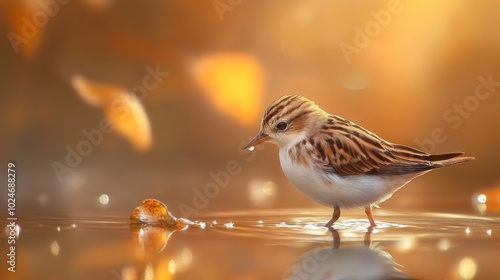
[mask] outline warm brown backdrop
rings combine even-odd
[[[18,167],[18,211],[24,215],[69,215],[73,216],[126,215],[144,198],[155,198],[165,202],[176,215],[180,215],[179,204],[193,205],[194,188],[201,190],[213,180],[208,173],[224,170],[229,161],[237,161],[241,170],[200,212],[237,209],[303,207],[315,205],[294,189],[281,172],[275,147],[269,144],[248,163],[249,154],[241,151],[241,145],[258,131],[261,114],[270,102],[282,95],[292,93],[304,95],[316,101],[326,110],[357,122],[388,140],[418,147],[418,143],[436,134],[435,146],[420,146],[430,152],[463,151],[476,157],[476,161],[425,175],[398,192],[384,207],[469,212],[475,209],[471,201],[475,193],[498,185],[500,85],[484,87],[475,96],[481,77],[500,83],[500,5],[495,1],[359,1],[118,1],[62,0],[43,10],[40,1],[1,0],[0,43],[0,144],[2,164],[14,159]],[[116,86],[131,91],[148,75],[147,66],[170,74],[147,93],[142,103],[150,123],[153,142],[148,151],[139,151],[125,138],[115,132],[104,135],[103,141],[59,182],[52,166],[53,161],[64,163],[68,147],[75,148],[85,138],[81,130],[97,129],[106,112],[83,100],[72,85],[71,78],[78,74],[94,82]],[[107,194],[110,199],[106,206],[99,204],[100,194]],[[24,38],[18,45],[12,43],[13,33]],[[460,114],[454,106],[465,102],[464,112]],[[256,191],[256,200],[250,200],[249,189]],[[355,52],[345,55],[346,48]]]

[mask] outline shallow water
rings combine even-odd
[[[419,279],[494,279],[500,272],[498,257],[500,250],[500,218],[481,216],[435,213],[397,213],[378,210],[374,212],[378,227],[370,232],[363,211],[346,211],[331,231],[322,226],[328,219],[325,208],[308,210],[292,209],[277,211],[229,212],[211,214],[200,218],[199,222],[182,231],[173,232],[165,229],[146,227],[132,231],[126,223],[128,217],[115,217],[79,220],[69,219],[25,219],[19,222],[21,229],[17,242],[16,254],[16,273],[7,272],[6,266],[0,274],[2,279],[284,279],[349,279],[377,275],[382,279],[403,277]],[[8,251],[4,236],[0,244],[3,252]]]

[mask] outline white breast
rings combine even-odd
[[[279,154],[281,167],[285,175],[295,186],[299,190],[316,202],[328,206],[337,205],[342,208],[351,208],[364,207],[380,203],[391,197],[393,193],[402,187],[412,179],[426,173],[384,176],[380,175],[359,175],[341,176],[323,171],[310,165],[296,164],[289,157],[286,148],[281,148]]]

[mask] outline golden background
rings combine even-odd
[[[126,216],[144,198],[156,198],[166,203],[173,214],[183,216],[182,204],[194,208],[193,216],[214,211],[307,207],[316,205],[292,187],[280,169],[276,147],[269,144],[253,153],[240,149],[258,131],[261,117],[269,103],[284,94],[300,94],[314,100],[326,111],[351,119],[388,140],[437,153],[460,151],[476,157],[475,161],[431,173],[410,183],[382,206],[387,209],[448,210],[462,212],[476,211],[473,196],[498,185],[500,82],[500,5],[495,1],[115,1],[75,0],[33,1],[1,0],[0,41],[0,111],[1,137],[0,154],[5,165],[11,159],[17,164],[18,179],[17,194],[19,215],[68,216]],[[196,190],[203,192],[206,185],[216,182],[211,173],[227,172],[228,164],[237,164],[235,173],[203,207],[195,207]],[[69,151],[80,148],[87,153],[71,167],[67,162]],[[89,146],[84,132],[101,130],[103,140]],[[113,123],[112,131],[102,132],[102,120]]]

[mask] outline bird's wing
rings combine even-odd
[[[412,173],[424,171],[438,167],[433,162],[430,155],[420,150],[400,145],[391,144],[358,125],[347,120],[336,116],[330,116],[329,120],[333,118],[333,121],[329,122],[321,127],[314,136],[306,139],[306,152],[309,154],[313,164],[326,171],[341,175],[382,174],[392,175]]]

